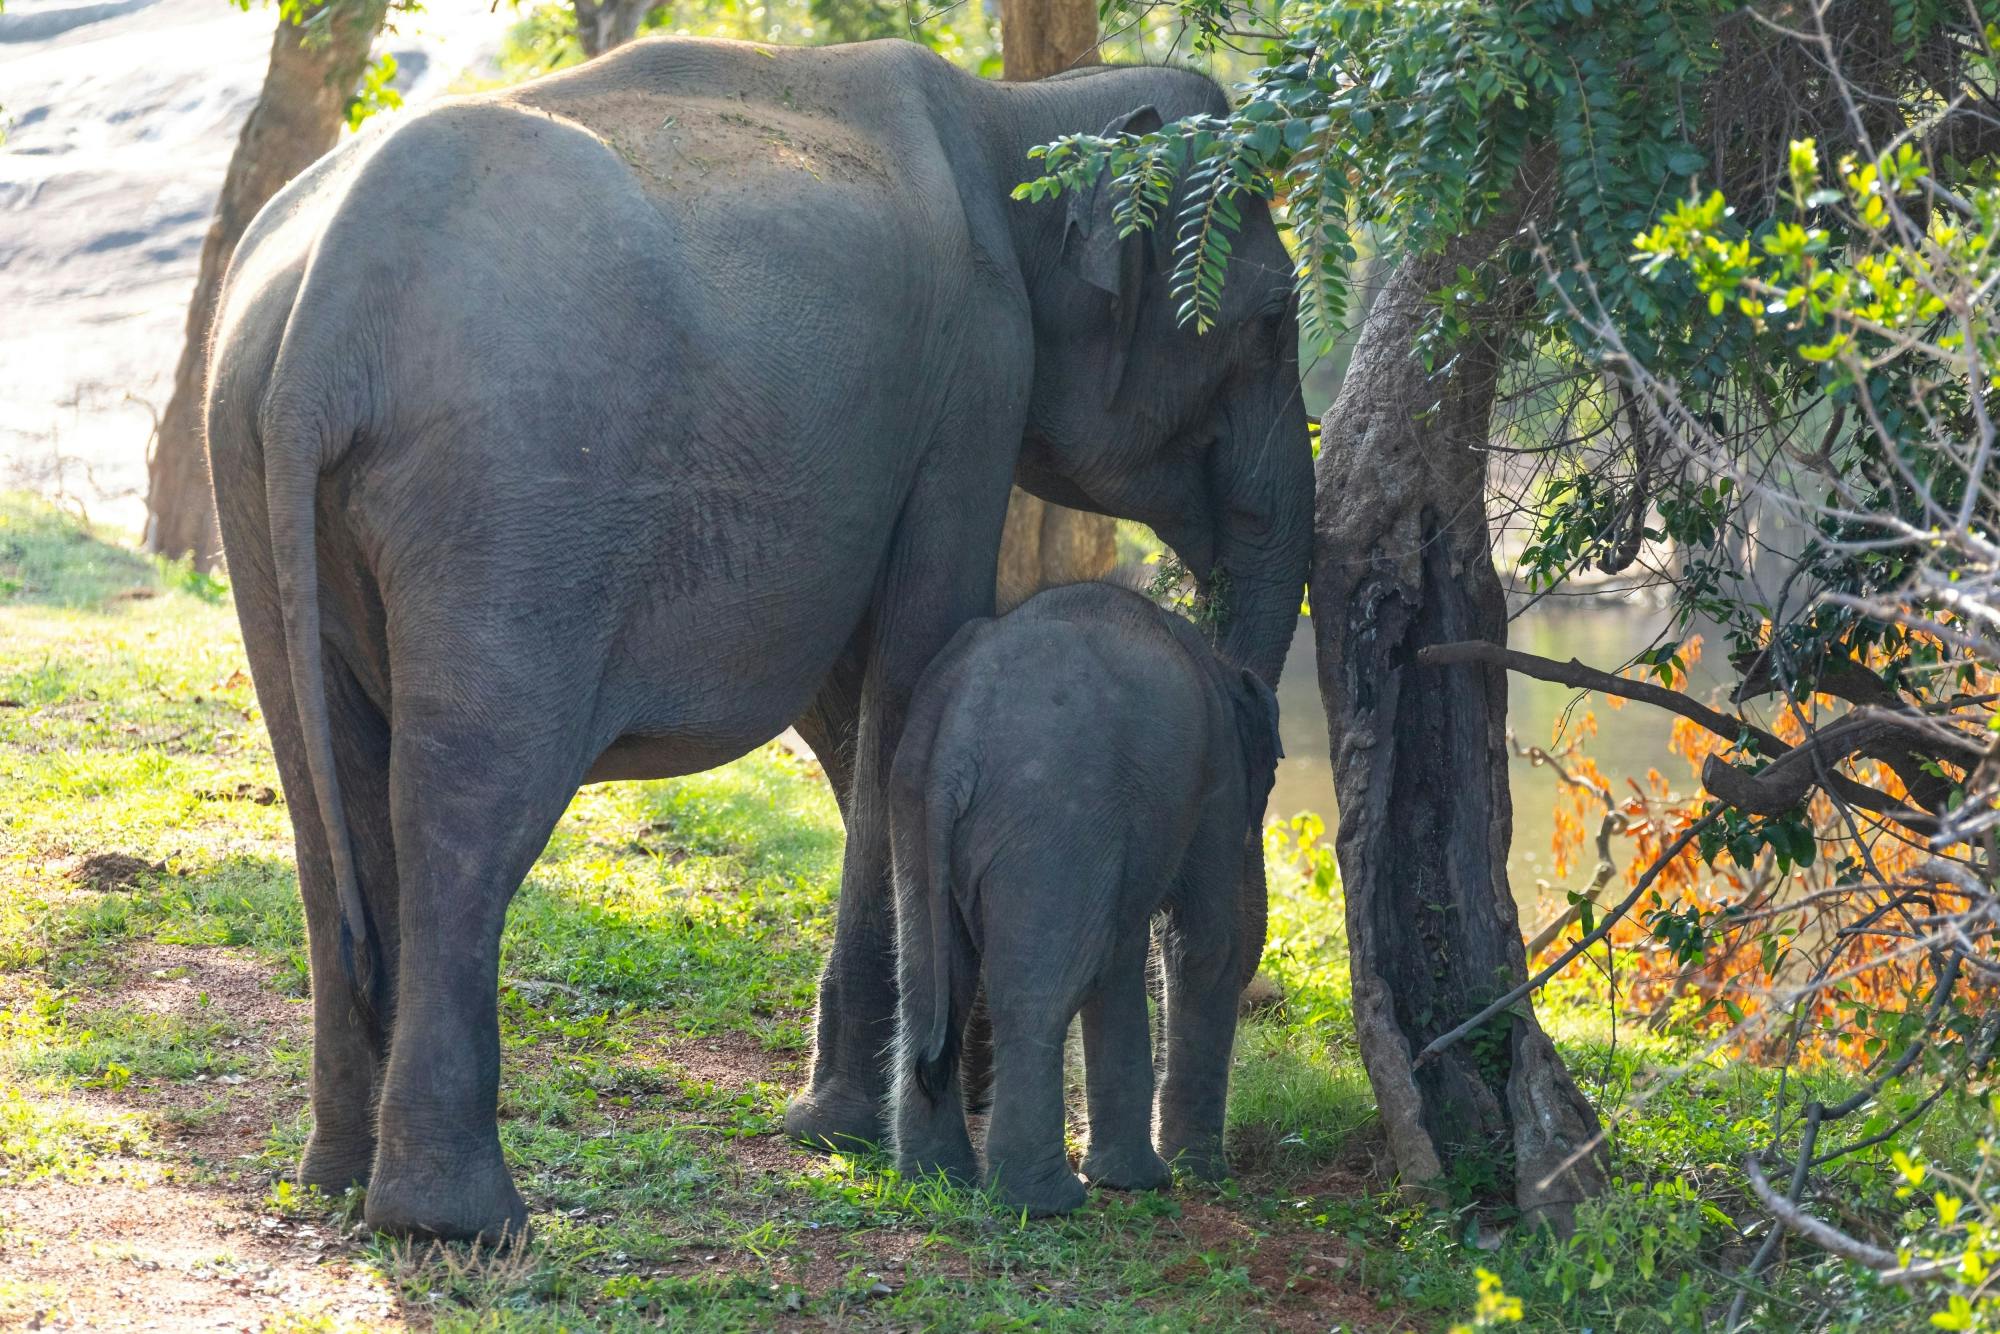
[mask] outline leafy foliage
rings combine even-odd
[[[1511,426],[1543,453],[1545,482],[1522,497],[1531,527],[1521,553],[1524,577],[1544,591],[1592,564],[1620,572],[1651,544],[1670,539],[1684,555],[1678,593],[1687,614],[1729,621],[1747,644],[1770,611],[1743,588],[1741,490],[1662,455],[1655,434],[1637,427],[1632,387],[1601,362],[1606,327],[1655,375],[1672,379],[1713,429],[1769,463],[1775,446],[1809,425],[1834,389],[1751,327],[1715,318],[1713,294],[1688,269],[1651,263],[1631,239],[1700,184],[1726,193],[1739,247],[1755,246],[1795,196],[1789,143],[1812,135],[1831,160],[1901,130],[1943,150],[1969,145],[1952,112],[1983,106],[1995,88],[1991,49],[1959,0],[1831,3],[1814,42],[1760,23],[1754,10],[1721,0],[1540,0],[1501,6],[1462,0],[1327,2],[1286,6],[1274,28],[1211,0],[1182,0],[1183,20],[1215,30],[1245,23],[1267,52],[1231,116],[1193,118],[1140,137],[1069,136],[1042,148],[1040,173],[1016,191],[1036,200],[1111,173],[1121,194],[1120,228],[1173,227],[1175,288],[1184,320],[1205,329],[1216,312],[1239,198],[1248,193],[1278,200],[1295,239],[1303,331],[1325,342],[1342,328],[1358,240],[1393,254],[1451,256],[1457,279],[1439,292],[1425,351],[1440,365],[1458,340],[1475,335],[1505,343],[1519,397]],[[1821,248],[1838,253],[1849,238],[1823,229]],[[1908,141],[1894,171],[1908,174],[1917,151]],[[1853,98],[1871,107],[1872,126],[1848,111]]]

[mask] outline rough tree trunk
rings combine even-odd
[[[386,12],[387,0],[339,0],[324,41],[307,43],[302,28],[281,18],[275,32],[266,80],[232,156],[211,227],[205,239],[172,394],[161,419],[149,470],[147,543],[150,550],[172,557],[191,557],[199,568],[212,568],[220,550],[207,469],[204,432],[205,366],[209,328],[223,278],[238,241],[256,213],[272,195],[333,146],[345,121],[347,105],[367,64],[370,48]]]
[[[1336,404],[1325,416],[1318,466],[1312,604],[1320,683],[1328,719],[1339,815],[1337,850],[1346,896],[1354,1008],[1361,1050],[1402,1180],[1430,1194],[1445,1177],[1488,1182],[1488,1193],[1510,1193],[1524,1213],[1568,1230],[1576,1203],[1603,1188],[1598,1120],[1524,1001],[1509,1017],[1416,1068],[1414,1053],[1527,976],[1519,924],[1506,873],[1512,819],[1504,735],[1507,701],[1505,672],[1476,664],[1419,669],[1412,658],[1424,645],[1467,639],[1506,642],[1505,598],[1491,559],[1484,504],[1484,466],[1499,360],[1491,341],[1473,340],[1431,376],[1412,346],[1430,294],[1495,237],[1468,237],[1458,253],[1406,264],[1387,279],[1370,313]]]
[[[1003,78],[1012,82],[1043,78],[1076,67],[1101,63],[1098,51],[1098,6],[1091,0],[1001,0]]]
[[[647,15],[659,6],[659,0],[571,0],[578,38],[586,58],[594,58],[633,39]]]
[[[1102,577],[1112,569],[1117,555],[1114,520],[1052,505],[1016,488],[1010,498],[996,578],[996,602],[1003,612],[1042,588]],[[1097,62],[1098,18],[1095,0],[1002,0],[1003,77],[1010,81],[1032,80]]]

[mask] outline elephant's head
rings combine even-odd
[[[1020,485],[1049,501],[1144,522],[1152,526],[1205,587],[1218,591],[1225,619],[1221,647],[1228,658],[1275,684],[1295,627],[1309,560],[1313,478],[1306,419],[1300,397],[1292,264],[1263,201],[1243,194],[1217,317],[1205,334],[1179,319],[1170,282],[1180,200],[1162,210],[1159,230],[1120,237],[1112,215],[1116,192],[1104,183],[1039,205],[1018,204],[1030,225],[1016,225],[1019,240],[1040,250],[1023,257],[1035,327],[1037,368],[1018,477]],[[1169,69],[1111,69],[1035,84],[1046,117],[1066,112],[1078,130],[1142,133],[1183,114],[1226,112],[1226,101],[1211,80]]]

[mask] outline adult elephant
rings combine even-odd
[[[1028,86],[981,82],[910,43],[797,50],[720,41],[653,40],[544,81],[442,105],[336,150],[270,203],[238,247],[218,316],[207,421],[220,519],[248,653],[294,818],[314,980],[313,1124],[300,1179],[333,1191],[366,1182],[368,1223],[397,1233],[489,1239],[526,1221],[497,1140],[497,958],[506,907],[580,783],[694,773],[747,753],[797,719],[836,782],[848,834],[835,943],[822,983],[811,1081],[787,1115],[795,1135],[832,1144],[881,1137],[895,998],[883,784],[916,677],[962,622],[991,612],[997,547],[1011,480],[1057,503],[1148,521],[1200,577],[1227,575],[1226,651],[1274,682],[1293,628],[1307,562],[1312,487],[1286,255],[1264,208],[1247,199],[1220,325],[1201,337],[1179,325],[1153,241],[1118,237],[1107,193],[1036,205],[1009,200],[1029,147],[1069,132],[1133,129],[1227,105],[1212,81],[1173,69],[1110,68]]]

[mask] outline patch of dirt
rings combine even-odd
[[[124,961],[119,981],[103,999],[126,1007],[195,1020],[218,1015],[249,1036],[263,1039],[262,1046],[280,1038],[303,1039],[310,1029],[310,1005],[303,1000],[285,997],[270,989],[271,969],[253,957],[220,947],[203,947],[149,942],[136,948]]]
[[[223,790],[197,789],[193,794],[203,801],[246,801],[259,805],[271,805],[280,801],[280,795],[270,786],[240,781],[233,789]]]
[[[272,1125],[289,1120],[305,1102],[305,1082],[276,1071],[261,1057],[281,1040],[306,1050],[310,1035],[310,1004],[271,991],[267,966],[228,949],[148,943],[129,956],[113,989],[97,994],[110,1004],[198,1023],[226,1020],[232,1034],[220,1039],[226,1055],[241,1050],[245,1071],[184,1080],[135,1080],[120,1090],[98,1094],[107,1103],[156,1116],[156,1142],[204,1173],[239,1179],[248,1170]]]
[[[68,879],[85,888],[100,892],[112,892],[132,889],[141,876],[166,872],[166,863],[147,860],[124,853],[100,852],[81,857],[66,873]]]
[[[661,1052],[665,1058],[695,1078],[724,1089],[749,1090],[758,1084],[787,1083],[799,1073],[799,1059],[795,1056],[769,1051],[748,1034],[723,1033],[697,1038],[682,1038],[669,1041]]]
[[[769,1051],[747,1034],[725,1033],[695,1038],[674,1038],[663,1044],[661,1052],[665,1059],[693,1078],[727,1091],[744,1092],[769,1083],[790,1087],[802,1078],[802,1063],[799,1056]],[[759,1135],[717,1135],[713,1142],[746,1179],[788,1176],[809,1168],[822,1157],[778,1133]]]
[[[1162,1229],[1162,1236],[1178,1234],[1196,1254],[1168,1267],[1161,1276],[1182,1281],[1196,1277],[1208,1263],[1241,1264],[1248,1276],[1259,1322],[1268,1328],[1290,1331],[1322,1331],[1341,1324],[1358,1331],[1403,1329],[1408,1324],[1392,1309],[1386,1311],[1355,1275],[1357,1260],[1345,1239],[1316,1229],[1265,1225],[1217,1202],[1183,1194],[1181,1216],[1176,1224]]]
[[[1342,1199],[1369,1198],[1382,1193],[1394,1180],[1395,1166],[1379,1124],[1350,1136],[1333,1161],[1309,1172],[1292,1178],[1276,1173],[1264,1174],[1257,1184],[1271,1193],[1281,1193],[1293,1198],[1311,1198],[1320,1197]]]
[[[823,1156],[796,1143],[782,1134],[720,1137],[714,1143],[746,1177],[781,1177],[808,1169]]]
[[[0,1266],[21,1288],[21,1297],[0,1313],[0,1322],[18,1328],[97,1330],[160,1329],[262,1330],[279,1313],[303,1321],[322,1317],[339,1327],[404,1328],[407,1323],[397,1296],[379,1279],[354,1265],[347,1244],[322,1225],[290,1223],[259,1214],[240,1190],[184,1185],[160,1180],[76,1185],[54,1181],[0,1191]]]
[[[404,1328],[414,1316],[382,1279],[357,1267],[355,1244],[324,1222],[278,1219],[261,1208],[266,1179],[259,1152],[271,1124],[289,1118],[304,1100],[304,1084],[273,1070],[263,1056],[279,1040],[306,1041],[310,1007],[269,990],[269,968],[233,949],[146,943],[124,958],[112,986],[92,991],[89,1002],[202,1023],[226,1021],[225,1046],[242,1046],[245,1073],[193,1080],[135,1079],[120,1088],[79,1091],[86,1101],[147,1114],[154,1127],[155,1156],[105,1163],[112,1180],[88,1184],[48,1181],[0,1190],[0,1270],[18,1285],[0,1317],[9,1328],[262,1330],[279,1314],[301,1321],[324,1319],[339,1328]]]

